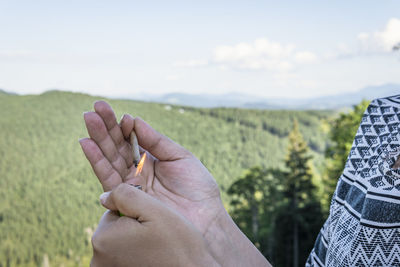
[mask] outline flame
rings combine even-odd
[[[139,175],[141,172],[143,168],[146,157],[146,153],[144,153],[138,164],[135,174],[135,176]]]

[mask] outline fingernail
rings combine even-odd
[[[105,204],[105,203],[107,199],[110,194],[110,190],[109,192],[105,192],[100,195],[100,200],[101,204]]]

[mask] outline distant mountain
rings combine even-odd
[[[145,94],[132,96],[133,95],[120,95],[114,98],[121,99],[139,100],[147,102],[153,102],[184,106],[209,108],[220,107],[230,107],[251,109],[292,110],[335,110],[344,108],[348,108],[359,103],[364,99],[371,100],[377,98],[400,94],[400,84],[385,84],[378,86],[371,86],[363,88],[355,92],[319,97],[303,99],[289,98],[267,98],[243,93],[209,94],[199,94],[171,93],[160,95]],[[10,92],[0,89],[0,94],[17,94]],[[59,92],[59,90],[50,90],[42,94],[46,94],[54,92]]]
[[[363,99],[371,100],[376,98],[400,94],[400,84],[386,84],[379,86],[374,86],[366,87],[356,92],[340,94],[315,98],[303,99],[279,98],[269,99],[251,95],[234,93],[230,94],[215,95],[209,94],[197,94],[171,93],[160,96],[144,96],[139,99],[151,102],[156,102],[197,107],[204,107],[208,108],[217,107],[233,107],[259,109],[290,109],[295,110],[314,109],[318,110],[329,109],[338,109],[352,106],[358,103]]]
[[[243,107],[248,103],[255,102],[260,98],[250,95],[235,93],[218,95],[208,94],[196,94],[174,93],[170,93],[168,94],[151,99],[151,101],[155,102],[170,103],[168,104],[183,105],[197,107]]]
[[[366,87],[356,92],[327,96],[315,98],[299,100],[281,99],[279,101],[275,100],[274,103],[281,103],[281,108],[294,109],[337,109],[351,106],[357,104],[364,99],[371,100],[378,98],[390,96],[400,94],[400,85],[396,84],[387,84],[379,86],[374,86]]]

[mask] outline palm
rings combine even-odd
[[[222,206],[217,185],[209,172],[193,155],[167,138],[154,131],[151,127],[139,119],[134,120],[126,115],[121,121],[121,125],[117,124],[113,110],[104,102],[96,102],[95,107],[96,112],[85,113],[85,121],[91,139],[85,139],[81,140],[82,147],[105,191],[109,191],[121,182],[143,185],[144,190],[174,210],[178,211],[190,221],[203,233],[216,217]],[[142,173],[135,177],[136,168],[132,165],[133,159],[130,145],[125,139],[134,128],[140,144],[148,155]]]

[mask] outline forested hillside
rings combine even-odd
[[[0,266],[41,266],[43,262],[49,261],[51,266],[58,266],[62,263],[66,266],[87,266],[91,255],[90,236],[104,209],[100,207],[98,197],[101,192],[101,187],[97,181],[79,146],[78,139],[87,136],[82,113],[91,109],[94,101],[102,98],[73,93],[52,91],[41,95],[18,96],[0,92]],[[327,138],[323,125],[332,112],[310,111],[276,111],[221,108],[215,109],[202,109],[123,100],[107,100],[114,109],[119,117],[124,113],[142,117],[155,128],[181,144],[194,153],[204,163],[214,176],[223,192],[224,203],[229,203],[226,191],[236,178],[240,176],[244,170],[256,165],[264,167],[282,167],[288,144],[287,136],[293,127],[293,120],[297,118],[300,130],[311,149],[314,156],[315,169],[320,171]]]

